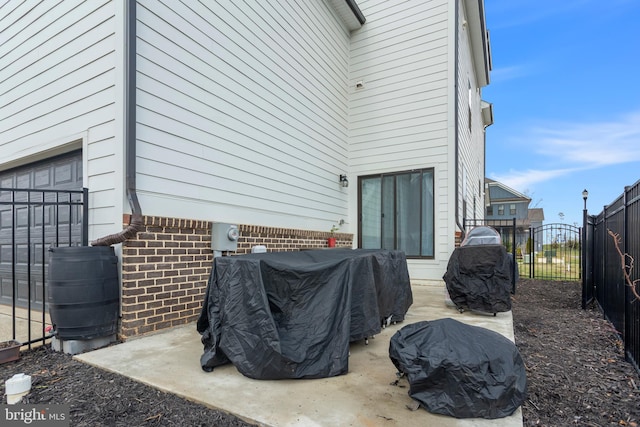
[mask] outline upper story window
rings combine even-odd
[[[493,214],[493,206],[487,206],[486,213],[488,216],[492,216]]]
[[[504,214],[504,205],[500,204],[502,205],[498,205],[498,215],[503,216]]]
[[[510,204],[510,215],[516,215],[516,205],[514,204]]]

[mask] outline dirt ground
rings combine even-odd
[[[521,280],[513,300],[513,309],[516,343],[525,361],[529,388],[528,398],[523,406],[524,426],[603,426],[612,425],[637,427],[640,422],[640,378],[634,368],[623,357],[622,344],[614,330],[597,309],[581,310],[580,305],[580,285],[575,282],[552,282]],[[47,346],[23,352],[19,360],[0,365],[0,393],[5,394],[4,381],[17,373],[25,373],[32,376],[32,390],[23,399],[24,403],[49,404],[70,404],[71,426],[197,426],[242,427],[250,425],[232,416],[157,390],[127,378],[95,368],[74,360],[69,355],[53,352]]]

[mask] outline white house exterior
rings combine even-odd
[[[464,217],[483,217],[484,128],[492,123],[491,105],[481,101],[481,88],[489,83],[490,59],[483,0],[408,0],[401,3],[381,0],[217,1],[191,0],[9,1],[0,6],[0,175],[73,151],[82,161],[82,185],[89,189],[89,234],[91,240],[123,229],[123,214],[132,213],[131,192],[137,198],[147,229],[175,220],[242,224],[241,230],[259,229],[269,250],[271,239],[286,233],[324,239],[334,224],[339,224],[342,245],[411,249],[409,264],[412,279],[441,280]],[[143,268],[128,265],[126,249],[150,245],[118,244],[124,274]],[[392,221],[384,214],[388,203],[399,208]],[[139,277],[126,282],[125,288],[140,287]],[[337,178],[344,173],[351,185],[342,187]]]

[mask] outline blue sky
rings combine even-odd
[[[486,176],[532,197],[531,207],[544,208],[545,223],[560,222],[582,226],[582,191],[586,188],[589,192],[587,207],[591,214],[597,214],[623,192],[624,187],[640,180],[640,0],[485,0],[485,15],[491,38],[493,66],[490,85],[483,89],[482,98],[494,106],[494,124],[487,129]]]

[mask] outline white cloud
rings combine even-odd
[[[524,192],[527,188],[536,186],[535,184],[555,179],[569,174],[575,170],[571,169],[540,170],[532,169],[528,169],[530,170],[522,171],[511,170],[507,173],[502,175],[496,174],[491,174],[490,178],[518,191]]]
[[[623,117],[616,121],[593,123],[581,123],[556,124],[552,126],[535,129],[533,133],[533,143],[538,146],[538,152],[553,162],[568,165],[572,168],[584,169],[640,161],[640,111]]]
[[[531,168],[524,171],[511,169],[506,173],[499,174],[493,173],[488,175],[493,179],[519,191],[562,177],[569,178],[572,174],[633,162],[640,162],[640,110],[611,121],[580,123],[553,123],[543,127],[539,126],[529,130],[518,144],[524,147],[532,147],[538,156],[537,163],[547,165],[548,169],[543,167]]]

